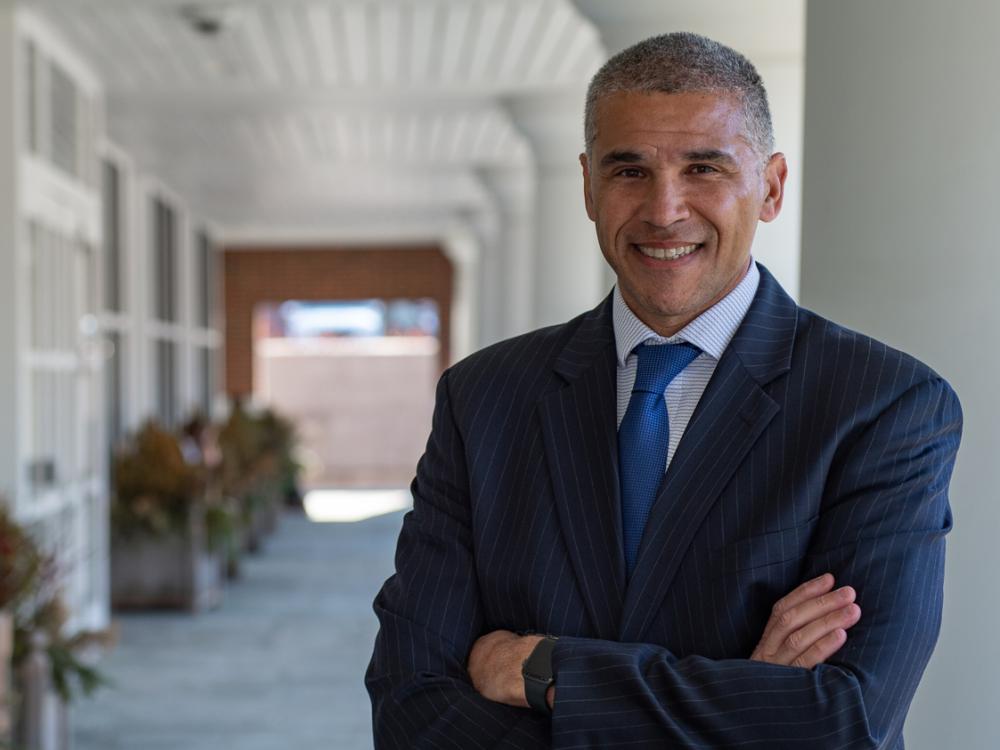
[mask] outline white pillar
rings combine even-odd
[[[462,359],[476,350],[476,333],[479,324],[478,317],[480,312],[475,299],[478,279],[481,248],[475,232],[464,220],[456,219],[444,233],[441,240],[443,251],[452,263],[454,268],[450,334],[450,360],[449,365]]]
[[[952,487],[955,528],[948,541],[944,622],[937,649],[914,701],[905,731],[909,750],[1000,748],[997,708],[1000,685],[1000,610],[996,578],[1000,565],[1000,504],[996,499],[998,451],[1000,447],[1000,400],[998,396],[1000,304],[996,299],[1000,265],[995,218],[999,191],[995,155],[1000,152],[1000,99],[993,94],[1000,53],[994,34],[1000,26],[1000,5],[993,0],[966,0],[959,11],[936,0],[844,0],[809,3],[807,37],[802,295],[804,305],[920,357],[950,381],[963,401],[965,432]]]
[[[529,139],[536,162],[535,239],[533,322],[534,327],[563,322],[596,305],[609,290],[603,257],[600,252],[594,227],[587,216],[584,203],[582,173],[578,158],[583,149],[583,122],[584,92],[580,90],[564,94],[550,93],[520,96],[507,103],[516,127]]]
[[[502,263],[500,241],[500,213],[496,205],[490,205],[473,212],[462,212],[463,221],[474,235],[479,249],[474,292],[476,324],[473,334],[472,346],[476,351],[500,339],[498,334],[500,314],[499,308],[502,303],[503,290],[498,283],[500,267]]]
[[[533,268],[535,253],[535,237],[534,210],[535,188],[533,171],[526,164],[507,167],[494,167],[482,170],[481,176],[494,201],[497,211],[497,233],[495,247],[491,249],[490,260],[482,263],[483,293],[489,299],[488,315],[493,319],[482,328],[484,344],[526,332],[532,328],[534,299]]]
[[[18,330],[22,324],[23,274],[19,261],[18,160],[18,119],[25,116],[21,94],[23,87],[18,85],[16,60],[20,52],[17,42],[15,8],[8,4],[0,5],[0,102],[7,102],[0,115],[0,353],[0,424],[4,425],[0,433],[0,493],[9,504],[25,489],[20,464],[20,436],[25,408],[21,401],[23,384],[20,370],[22,346]]]

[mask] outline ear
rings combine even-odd
[[[779,214],[782,206],[784,194],[784,186],[787,175],[787,164],[784,155],[780,152],[772,155],[765,166],[762,176],[765,182],[767,190],[759,215],[759,219],[764,222],[772,222]]]
[[[586,153],[580,153],[579,158],[582,169],[583,182],[585,205],[588,217],[593,221],[596,221],[596,216],[591,188],[590,172],[588,159]]]

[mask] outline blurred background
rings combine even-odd
[[[1000,67],[1000,6],[988,0],[840,0],[0,0],[0,566],[0,658],[14,662],[10,680],[0,680],[0,733],[28,748],[370,748],[369,705],[361,681],[377,626],[369,604],[388,574],[413,470],[429,430],[434,384],[444,367],[491,342],[572,317],[602,300],[613,284],[584,211],[580,176],[583,94],[590,77],[609,55],[653,33],[690,29],[746,53],[762,73],[790,174],[782,217],[758,231],[753,253],[801,304],[921,357],[953,383],[966,409],[966,433],[951,493],[957,524],[950,540],[942,637],[907,722],[907,746],[919,750],[999,748],[1000,662],[996,479],[1000,402],[997,398],[1000,253],[989,221],[1000,198],[1000,100],[991,93]]]

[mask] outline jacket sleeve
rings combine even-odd
[[[830,571],[838,581],[856,587],[862,615],[843,648],[826,663],[809,670],[742,660],[711,660],[695,656],[677,657],[661,647],[575,638],[561,638],[552,656],[557,688],[551,740],[554,748],[649,746],[775,750],[782,748],[895,748],[900,738],[905,715],[937,638],[941,617],[945,535],[952,525],[947,492],[961,431],[961,410],[956,396],[943,380],[936,379],[914,384],[837,454],[825,486],[821,517],[804,567],[806,579]]]
[[[385,584],[373,604],[380,626],[365,681],[373,704],[375,748],[450,748],[468,750],[475,748],[544,748],[549,746],[549,721],[525,709],[510,707],[485,699],[473,688],[465,666],[473,643],[483,632],[484,622],[472,550],[469,488],[462,439],[454,423],[449,402],[447,372],[439,382],[431,435],[412,486],[413,510],[406,515],[397,546],[395,574]]]

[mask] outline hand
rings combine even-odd
[[[858,622],[862,611],[854,602],[856,594],[853,588],[845,586],[833,591],[834,577],[828,573],[799,586],[775,604],[761,639],[750,658],[754,660],[809,669],[823,662],[841,648],[846,641],[846,630]]]
[[[528,707],[522,673],[522,666],[542,637],[537,635],[519,636],[507,630],[496,630],[481,637],[473,644],[468,661],[468,672],[476,690],[488,699],[516,707]],[[551,706],[553,692],[550,687],[549,701]]]

